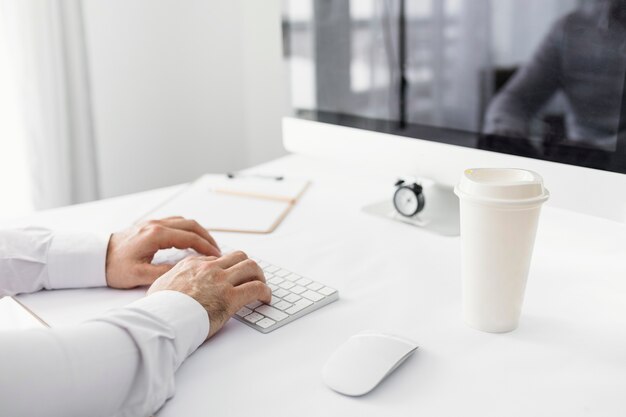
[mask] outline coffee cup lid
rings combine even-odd
[[[532,171],[513,168],[475,168],[465,170],[459,183],[455,188],[455,193],[461,198],[477,202],[510,205],[528,205],[541,204],[549,198],[549,191],[544,187],[542,176]]]

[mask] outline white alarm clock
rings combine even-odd
[[[411,218],[417,215],[421,211],[423,210],[425,203],[422,186],[416,182],[408,183],[403,180],[399,180],[395,183],[396,189],[393,198],[393,204],[397,212],[404,217]]]

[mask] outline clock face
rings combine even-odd
[[[403,215],[407,217],[411,217],[417,213],[419,208],[419,203],[418,198],[415,192],[411,189],[404,186],[397,189],[394,195],[394,205],[398,212]]]

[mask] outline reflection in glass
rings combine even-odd
[[[324,116],[326,121],[466,146],[561,161],[564,153],[575,158],[570,163],[602,167],[615,157],[607,153],[620,153],[617,139],[626,122],[621,115],[626,67],[626,0],[285,0],[284,29],[287,61],[290,67],[292,101],[295,111]]]
[[[622,0],[586,2],[575,10],[556,20],[530,60],[516,72],[491,102],[486,113],[484,132],[491,134],[526,138],[532,135],[532,130],[541,131],[546,141],[579,144],[609,150],[615,150],[619,127],[624,78],[626,67],[626,1]]]

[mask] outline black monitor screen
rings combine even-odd
[[[284,47],[291,79],[291,99],[296,115],[308,119],[493,151],[619,172],[626,173],[626,108],[624,96],[626,73],[626,0],[289,0],[285,2],[283,26]]]

